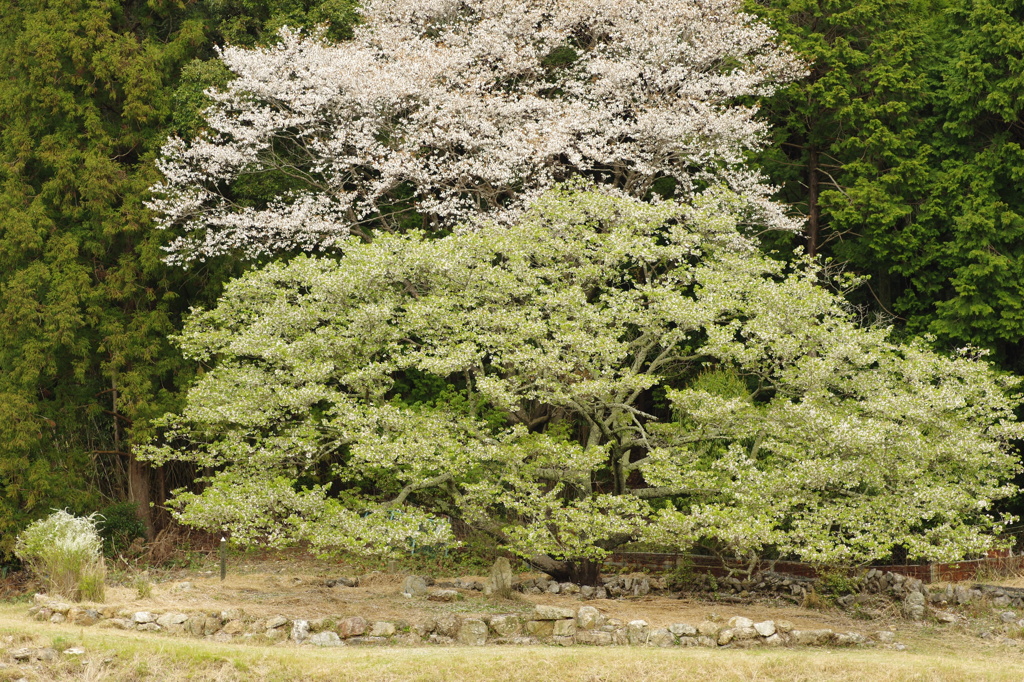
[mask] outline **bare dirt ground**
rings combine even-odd
[[[985,605],[958,624],[913,623],[900,618],[894,608],[871,620],[857,619],[838,609],[815,609],[765,601],[736,604],[691,597],[652,596],[584,602],[564,594],[518,595],[512,600],[491,599],[476,591],[462,590],[463,601],[442,603],[399,595],[401,580],[408,574],[429,575],[439,582],[454,582],[457,578],[482,580],[484,576],[438,570],[401,570],[384,566],[361,567],[314,559],[295,553],[231,556],[227,579],[220,582],[215,553],[178,570],[111,570],[105,604],[128,610],[211,612],[240,609],[253,619],[278,615],[309,620],[359,615],[369,620],[413,623],[453,611],[465,615],[528,612],[538,603],[576,607],[586,603],[621,621],[642,619],[656,627],[682,622],[694,624],[717,615],[722,621],[737,614],[757,620],[789,620],[799,629],[828,628],[838,632],[894,631],[897,644],[862,648],[695,649],[635,647],[456,647],[406,646],[324,649],[215,640],[37,622],[28,617],[25,593],[0,606],[0,680],[139,682],[290,680],[499,680],[550,679],[599,681],[768,680],[811,682],[851,679],[884,682],[911,680],[1024,680],[1024,638],[992,635],[1000,626],[997,612]],[[18,663],[10,652],[24,646],[51,647],[62,654],[49,663]],[[360,587],[326,587],[327,579],[358,575]],[[81,655],[66,654],[75,645],[86,652]],[[1014,578],[986,582],[1013,583]]]
[[[654,596],[581,601],[578,597],[558,594],[516,595],[512,600],[484,596],[479,591],[459,590],[465,599],[450,603],[431,602],[424,598],[408,598],[400,595],[400,585],[408,572],[368,571],[342,564],[292,556],[233,561],[223,583],[215,566],[150,573],[151,594],[143,598],[132,584],[108,587],[105,603],[129,610],[209,612],[238,608],[254,619],[281,615],[291,619],[341,618],[355,614],[371,620],[417,622],[451,612],[467,615],[530,612],[537,603],[577,608],[584,603],[597,608],[607,616],[626,622],[640,618],[654,627],[664,627],[674,623],[698,623],[704,620],[742,615],[755,620],[789,620],[798,629],[828,628],[835,631],[867,633],[903,624],[899,618],[868,621],[852,618],[840,610],[817,610],[768,601],[740,604],[716,602],[694,597]],[[356,575],[361,579],[358,587],[327,587],[327,579]],[[486,576],[448,573],[430,576],[439,582],[453,582],[458,578],[483,582]],[[536,575],[522,572],[519,579]]]

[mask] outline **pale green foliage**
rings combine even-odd
[[[186,355],[213,366],[192,389],[183,413],[166,417],[166,444],[148,449],[153,460],[186,459],[216,470],[203,494],[180,495],[184,522],[230,530],[237,540],[312,541],[317,547],[378,552],[424,538],[439,545],[451,539],[429,520],[432,513],[456,515],[500,535],[514,551],[573,560],[599,559],[615,544],[636,537],[682,547],[702,538],[741,555],[773,550],[814,560],[855,561],[881,557],[902,543],[913,557],[954,558],[987,547],[1005,520],[988,516],[991,502],[1015,491],[1008,481],[1018,469],[1009,442],[1022,434],[1008,386],[979,358],[939,356],[920,343],[895,344],[885,328],[863,328],[812,263],[789,265],[764,257],[736,226],[735,198],[727,192],[709,191],[690,204],[642,202],[572,186],[548,192],[514,228],[484,223],[435,241],[418,234],[383,235],[367,245],[352,241],[339,261],[303,257],[265,267],[230,284],[216,309],[194,313],[180,340]],[[442,378],[450,387],[432,402],[405,403],[395,382],[410,371]],[[331,482],[299,486],[298,479],[327,470]],[[657,408],[657,391],[669,402]]]
[[[133,583],[138,599],[149,599],[152,595],[152,585],[146,576],[137,576]]]
[[[103,600],[105,568],[102,553],[102,539],[98,532],[96,515],[77,517],[62,509],[31,524],[18,536],[15,547],[15,553],[44,583],[48,591],[71,599],[99,601]]]

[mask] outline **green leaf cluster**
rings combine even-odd
[[[515,226],[482,223],[437,240],[420,233],[382,234],[367,244],[352,239],[338,260],[305,256],[255,269],[230,283],[216,306],[190,316],[180,340],[184,353],[213,366],[189,391],[183,410],[162,420],[167,432],[147,450],[154,461],[188,461],[212,471],[202,492],[179,494],[177,515],[185,523],[231,532],[239,542],[285,544],[304,541],[319,549],[393,554],[415,537],[419,545],[452,540],[445,517],[457,517],[491,532],[516,553],[578,562],[600,560],[617,544],[636,539],[683,548],[700,539],[742,557],[772,553],[823,562],[864,561],[885,557],[899,544],[913,557],[950,560],[982,551],[1006,522],[990,505],[1017,490],[1007,480],[1020,469],[1010,443],[1024,432],[1012,413],[1019,403],[1010,383],[974,355],[944,356],[918,342],[896,343],[886,327],[861,326],[846,301],[820,284],[827,276],[809,260],[786,264],[766,257],[742,234],[728,192],[707,192],[690,204],[670,201],[650,204],[574,184],[547,192]],[[334,478],[317,485],[302,484],[308,472],[330,466]],[[660,414],[653,407],[656,386],[669,404]]]

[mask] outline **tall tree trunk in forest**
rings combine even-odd
[[[129,453],[129,497],[136,505],[136,514],[145,527],[147,540],[152,541],[155,537],[155,529],[151,507],[150,485],[151,473],[147,465],[139,461]],[[118,411],[118,391],[116,378],[112,378],[113,424],[114,449],[118,452],[124,452],[122,445],[120,418]]]
[[[162,465],[155,468],[156,482],[156,498],[154,501],[158,511],[154,516],[154,526],[162,530],[169,525],[169,516],[165,508],[168,496],[167,483],[167,470],[166,466]]]
[[[155,537],[155,529],[152,512],[150,505],[151,500],[150,489],[151,470],[143,463],[132,457],[129,462],[129,484],[131,500],[136,504],[138,517],[144,525],[146,532],[147,540],[152,541]]]
[[[807,254],[813,257],[817,255],[819,244],[820,214],[820,208],[818,199],[819,189],[818,169],[819,155],[818,149],[812,146],[809,150],[808,167],[808,226],[806,239],[807,245]]]

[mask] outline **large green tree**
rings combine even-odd
[[[217,306],[190,317],[180,341],[188,355],[209,366],[179,414],[166,417],[165,441],[149,450],[156,461],[187,460],[211,471],[205,491],[178,496],[180,518],[188,524],[230,532],[242,545],[307,541],[318,549],[393,554],[427,542],[451,542],[445,516],[467,520],[554,575],[593,582],[600,559],[625,540],[646,539],[684,549],[700,539],[737,556],[787,555],[828,563],[879,560],[901,545],[915,558],[952,560],[988,548],[1005,521],[990,506],[1016,490],[1007,480],[1019,467],[1011,441],[1024,433],[1012,413],[1018,401],[983,359],[939,355],[920,343],[896,344],[886,328],[865,326],[810,262],[789,266],[767,257],[739,230],[735,196],[708,192],[687,203],[648,204],[595,191],[549,191],[514,227],[484,223],[463,233],[432,240],[420,233],[383,235],[366,244],[352,238],[340,260],[301,257],[254,270],[229,284]],[[409,391],[408,376],[431,377],[445,389],[422,401]]]
[[[871,277],[859,300],[895,320],[910,333],[932,333],[949,349],[969,344],[991,349],[1000,365],[1019,372],[1024,311],[1021,224],[1021,65],[1024,60],[1024,31],[1019,3],[998,0],[903,0],[899,2],[851,2],[843,0],[764,0],[748,5],[766,16],[791,46],[811,63],[811,77],[764,101],[764,112],[773,125],[776,143],[762,159],[764,169],[784,187],[782,196],[807,216],[806,250],[835,258],[853,270]]]
[[[151,453],[155,461],[188,461],[211,471],[205,491],[178,496],[182,521],[230,531],[240,543],[306,540],[323,549],[398,552],[408,540],[442,542],[452,538],[437,514],[456,516],[487,530],[547,570],[593,580],[596,560],[622,540],[641,537],[683,546],[699,538],[738,553],[772,552],[825,561],[880,559],[900,544],[916,557],[947,558],[982,549],[999,525],[987,507],[1012,492],[1014,403],[985,364],[972,357],[943,358],[918,343],[898,345],[881,329],[861,329],[814,265],[785,266],[762,256],[736,225],[787,226],[744,161],[764,130],[738,100],[766,94],[794,65],[763,27],[727,3],[535,3],[521,16],[499,0],[438,4],[396,0],[369,3],[365,22],[346,46],[288,31],[273,48],[225,50],[221,59],[236,76],[204,115],[209,130],[165,146],[155,207],[164,227],[178,233],[172,258],[188,263],[229,253],[266,258],[297,249],[331,251],[339,260],[304,258],[268,265],[232,283],[216,308],[191,318],[182,341],[188,355],[210,366]],[[776,113],[797,111],[781,134],[791,155],[777,167],[808,166],[809,250],[817,255],[830,234],[846,237],[863,204],[880,231],[908,215],[903,205],[917,185],[872,204],[882,189],[931,181],[917,123],[928,83],[914,71],[927,57],[924,5],[904,5],[922,21],[905,27],[887,17],[883,4],[791,5],[803,18],[804,51],[813,53],[813,80],[776,101]],[[517,222],[530,197],[554,180],[576,175],[607,183],[633,200],[590,194],[550,196]],[[455,235],[431,240],[391,217],[413,208],[434,238],[457,226]],[[674,202],[643,204],[653,194],[674,195]],[[265,184],[274,177],[291,180],[285,191]],[[509,228],[478,222],[483,213]]]
[[[147,419],[174,404],[177,391],[190,380],[192,368],[166,340],[189,304],[214,294],[231,264],[219,264],[181,273],[162,264],[161,235],[149,228],[150,216],[141,203],[157,176],[152,158],[172,125],[187,133],[204,101],[196,76],[219,42],[254,43],[281,24],[334,20],[340,34],[351,19],[351,2],[328,1],[191,3],[96,0],[27,0],[0,4],[0,190],[0,537],[11,539],[18,528],[54,507],[71,506],[83,510],[106,498],[133,497],[144,512],[162,485],[129,454],[136,437],[147,432]],[[184,83],[178,79],[184,66],[193,77]],[[216,75],[197,79],[204,84],[216,84]],[[5,539],[0,555],[11,550]]]
[[[951,3],[943,18],[947,53],[938,70],[935,103],[939,123],[933,143],[933,176],[915,226],[917,248],[901,252],[899,234],[879,238],[877,251],[886,255],[906,284],[903,299],[895,302],[911,329],[931,331],[951,344],[971,343],[992,349],[1002,364],[1019,372],[1023,370],[1024,288],[1024,149],[1024,10],[1019,3],[1002,0],[958,0]]]

